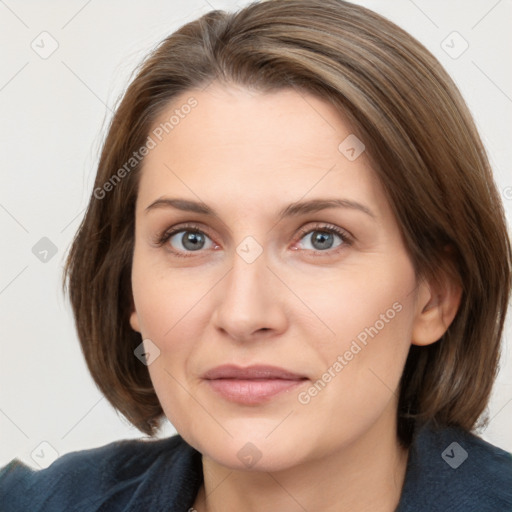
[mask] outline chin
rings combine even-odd
[[[189,440],[184,436],[187,441],[205,456],[219,464],[233,470],[242,471],[258,471],[273,472],[283,470],[298,464],[302,461],[303,457],[297,448],[303,440],[291,435],[281,436],[277,433],[272,433],[269,437],[270,430],[265,422],[264,428],[254,429],[254,419],[250,428],[239,428],[235,431],[243,433],[231,436],[223,432],[218,436],[206,433],[194,440]]]
[[[276,472],[288,469],[300,463],[301,461],[296,449],[281,448],[267,444],[266,446],[257,445],[250,442],[245,442],[240,449],[237,444],[226,449],[218,448],[204,453],[217,463],[222,465],[227,468],[238,471],[265,472]]]

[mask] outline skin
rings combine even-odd
[[[136,208],[136,234],[132,276],[134,307],[130,321],[132,328],[159,348],[160,354],[147,368],[167,418],[187,442],[202,453],[205,482],[193,507],[198,511],[304,511],[393,511],[399,500],[409,452],[401,448],[396,437],[396,413],[399,381],[411,343],[422,345],[437,342],[454,318],[461,294],[449,281],[436,286],[417,278],[392,211],[365,153],[351,162],[337,147],[354,130],[331,105],[318,98],[289,89],[265,94],[230,85],[211,84],[207,89],[190,91],[175,99],[154,126],[164,121],[192,95],[199,104],[145,157]],[[215,393],[201,375],[208,369],[228,363],[244,366],[268,363],[308,377],[301,385],[261,405],[236,404]],[[394,306],[400,310],[307,404],[299,403],[298,394],[308,390],[348,350],[356,337]],[[364,205],[372,214],[350,207],[326,209],[278,220],[278,212],[291,203],[318,198],[342,198]],[[183,245],[182,231],[160,246],[156,241],[162,232],[192,221],[205,233],[204,243],[196,252]],[[215,217],[165,206],[147,207],[164,196],[204,202],[218,213]],[[350,233],[350,243],[333,234],[327,250],[314,239],[327,223]],[[254,238],[263,252],[250,264],[236,252],[248,235]],[[237,454],[250,441],[261,458],[250,468]],[[253,256],[258,245],[245,246]]]

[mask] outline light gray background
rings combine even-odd
[[[0,316],[1,334],[0,373],[0,466],[16,456],[35,467],[48,465],[56,456],[75,450],[99,446],[118,439],[143,436],[113,411],[94,385],[85,366],[74,329],[70,307],[59,289],[63,262],[91,192],[100,146],[115,100],[125,88],[133,68],[151,48],[176,28],[213,8],[228,9],[249,3],[243,0],[157,0],[150,3],[90,0],[56,1],[48,2],[0,0],[0,126],[1,158],[0,219],[2,246],[0,253]],[[511,32],[512,0],[360,0],[356,1],[384,15],[414,35],[436,55],[458,84],[474,115],[488,151],[509,217],[512,210],[511,136],[512,114]],[[512,363],[509,319],[507,327],[502,365],[489,408],[491,423],[481,437],[512,452]],[[31,250],[42,237],[48,237],[58,251],[44,263]],[[59,46],[51,56],[44,55],[56,40]],[[167,424],[160,435],[173,434],[173,428]]]

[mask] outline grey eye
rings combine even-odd
[[[188,251],[196,251],[200,250],[204,248],[208,239],[212,243],[210,239],[203,233],[195,231],[187,230],[181,230],[169,238],[169,243],[174,247],[179,250],[187,252]]]

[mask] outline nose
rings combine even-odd
[[[265,252],[261,253],[254,261],[247,260],[235,251],[232,260],[232,267],[222,281],[221,286],[217,287],[217,295],[216,306],[213,316],[215,328],[236,341],[249,341],[271,336],[286,331],[288,321],[285,303],[286,298],[285,287],[268,264]]]

